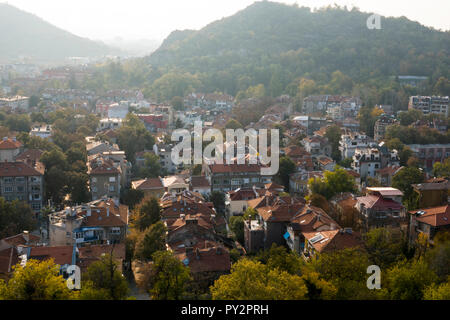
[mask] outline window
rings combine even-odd
[[[33,203],[32,205],[32,209],[35,210],[40,210],[41,208],[41,204],[39,203]]]
[[[5,186],[4,190],[5,194],[7,192],[13,192],[13,187],[9,186]]]
[[[112,192],[116,191],[115,190],[115,186],[114,185],[110,185],[109,187],[109,191]]]
[[[23,177],[16,177],[16,183],[24,183],[25,182],[25,178]]]
[[[96,183],[97,182],[97,178],[96,177],[92,177],[92,183]]]
[[[115,182],[116,181],[115,177],[109,177],[109,182]]]
[[[113,227],[112,229],[111,227],[110,233],[113,234],[118,235],[122,232],[121,231],[119,227]]]
[[[22,186],[17,186],[17,192],[24,192],[24,187]]]
[[[6,177],[8,178],[4,178],[4,183],[12,183],[13,181],[14,180],[10,177]]]
[[[97,187],[93,186],[92,188],[92,192],[97,192]]]
[[[33,194],[33,200],[40,200],[40,194]]]

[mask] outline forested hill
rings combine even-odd
[[[0,3],[0,60],[13,59],[22,56],[41,61],[50,61],[59,60],[73,56],[100,56],[111,53],[118,50],[113,50],[105,45],[83,38],[77,36],[58,28],[46,22],[40,18],[34,15],[21,10],[8,4]]]
[[[374,79],[394,75],[414,75],[429,76],[432,83],[442,76],[448,79],[450,67],[450,32],[443,32],[423,26],[406,18],[381,18],[381,30],[367,28],[366,21],[370,14],[354,9],[350,11],[344,8],[326,8],[313,12],[309,8],[293,6],[272,2],[264,1],[255,3],[234,15],[212,23],[197,31],[174,31],[157,50],[145,60],[152,66],[197,74],[205,89],[210,91],[219,90],[235,94],[239,91],[258,84],[264,84],[272,96],[286,91],[295,79],[302,77],[311,78],[320,83],[327,83],[332,80],[332,73],[338,70],[357,83],[365,83]]]

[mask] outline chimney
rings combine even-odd
[[[25,231],[27,230],[23,231],[23,237],[25,240],[27,245],[29,241],[29,231]]]
[[[109,217],[110,209],[109,204],[106,209],[107,215],[107,217]]]

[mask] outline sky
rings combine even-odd
[[[95,40],[108,40],[116,38],[127,40],[151,39],[161,41],[174,30],[193,29],[199,29],[211,22],[232,15],[250,5],[255,0],[7,0],[0,0],[0,2],[6,2],[28,12],[35,14],[54,25],[77,35]],[[427,26],[431,26],[437,29],[450,30],[450,0],[317,0],[277,0],[280,2],[315,8],[332,4],[345,5],[350,8],[356,6],[362,11],[380,14],[386,16],[405,16],[411,20],[417,21]]]

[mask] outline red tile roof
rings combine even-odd
[[[29,160],[34,161],[39,161],[41,157],[44,152],[42,150],[36,149],[29,149],[21,153],[15,158],[17,162],[18,161],[25,161],[29,159]]]
[[[16,248],[12,247],[8,248],[0,251],[0,274],[7,274],[11,272],[12,271],[12,267],[18,263],[19,262],[18,255]]]
[[[20,141],[9,138],[7,139],[0,140],[0,150],[4,150],[17,149],[21,147],[22,145],[22,143]]]
[[[411,214],[416,214],[421,211],[426,213],[420,215],[416,215],[416,220],[435,227],[447,225],[450,225],[450,205],[442,206],[410,211]]]
[[[28,259],[42,260],[46,260],[52,258],[53,258],[55,263],[61,265],[69,264],[70,265],[72,264],[73,246],[56,246],[50,247],[46,246],[38,247],[31,247],[30,252]]]
[[[142,180],[134,181],[132,182],[133,188],[137,189],[138,190],[160,189],[161,189],[165,188],[164,187],[160,179],[158,178],[147,178]]]
[[[390,199],[385,199],[384,200],[382,196],[371,195],[366,196],[358,197],[357,198],[357,202],[360,203],[364,204],[366,208],[381,209],[401,209],[404,207],[399,203]]]
[[[27,164],[23,162],[1,162],[0,165],[0,176],[7,177],[11,177],[34,176],[42,176],[43,174],[35,168],[34,168]]]
[[[181,261],[188,261],[187,265],[192,273],[207,272],[228,272],[231,267],[230,255],[227,249],[223,247],[212,247],[214,248],[199,249],[197,248],[192,251],[193,252],[176,254],[177,258]],[[189,260],[184,260],[187,258]]]
[[[101,259],[104,254],[111,254],[111,249],[112,251],[113,257],[121,263],[125,258],[125,244],[121,243],[120,244],[108,245],[90,245],[79,248],[78,262],[77,265],[81,268],[82,272],[86,270],[92,263]]]

